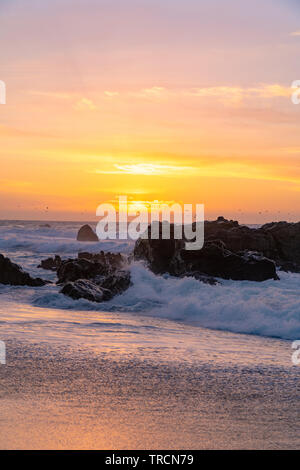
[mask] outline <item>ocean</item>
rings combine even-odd
[[[269,280],[261,283],[242,281],[220,280],[222,285],[210,286],[190,278],[177,279],[167,275],[163,276],[154,275],[140,262],[135,262],[130,268],[133,285],[126,292],[110,301],[98,304],[84,300],[76,301],[59,293],[59,287],[54,284],[39,288],[0,286],[1,303],[21,305],[26,309],[41,308],[59,309],[61,320],[69,310],[87,312],[119,312],[125,317],[130,314],[137,320],[141,317],[158,318],[172,320],[178,323],[219,330],[292,340],[300,339],[300,274],[279,272],[280,281]],[[36,268],[41,260],[57,254],[64,258],[76,257],[79,251],[99,252],[101,250],[115,252],[129,253],[133,250],[134,242],[129,240],[108,240],[97,243],[76,242],[76,235],[83,222],[50,222],[50,228],[43,226],[46,222],[28,222],[0,221],[0,252],[21,266],[32,275],[55,281],[56,277],[54,273]],[[12,317],[6,324],[7,329],[10,324],[14,328]],[[47,328],[60,328],[47,322]],[[34,321],[40,320],[35,314]]]
[[[140,261],[130,266],[133,285],[121,295],[103,303],[95,303],[84,300],[74,300],[59,293],[56,283],[38,288],[0,285],[0,340],[6,343],[7,365],[0,365],[0,396],[2,406],[0,440],[0,448],[287,448],[296,448],[300,443],[297,428],[299,416],[299,367],[292,363],[292,341],[300,338],[300,274],[279,272],[280,281],[269,280],[261,283],[220,280],[221,285],[211,286],[190,278],[177,279],[167,275],[158,276],[149,271]],[[55,273],[37,268],[41,260],[57,254],[64,258],[75,257],[79,251],[99,252],[104,251],[131,253],[134,241],[109,240],[96,243],[76,242],[76,234],[83,222],[48,222],[44,222],[0,221],[0,252],[34,276],[55,281]]]

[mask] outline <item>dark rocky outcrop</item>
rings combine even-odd
[[[108,276],[98,276],[92,280],[84,279],[79,279],[73,282],[67,282],[63,287],[60,292],[74,299],[78,299],[83,298],[95,302],[100,302],[109,300],[127,290],[131,284],[129,271],[119,271]]]
[[[27,273],[18,265],[11,262],[9,258],[7,258],[0,254],[0,283],[2,284],[18,286],[28,286],[37,287],[46,285],[50,281],[46,281],[39,278],[33,278]]]
[[[266,224],[261,227],[261,231],[263,231],[270,236],[271,236],[274,241],[277,251],[275,260],[277,261],[277,264],[285,269],[284,264],[287,268],[289,264],[295,272],[300,272],[300,222],[296,223],[280,222],[271,222],[273,223]]]
[[[102,263],[90,261],[84,258],[79,259],[70,259],[62,262],[57,272],[58,278],[57,284],[65,283],[71,281],[75,281],[79,279],[94,279],[98,275],[108,275],[111,271],[109,267]]]
[[[91,242],[97,242],[99,241],[97,235],[89,225],[85,225],[81,227],[78,232],[77,239],[78,241]]]
[[[40,265],[38,265],[38,268],[41,268],[46,270],[57,271],[60,266],[62,261],[60,256],[56,255],[55,256],[54,258],[48,258],[44,260],[41,261]]]
[[[128,289],[131,283],[129,271],[123,269],[126,265],[126,259],[124,255],[100,252],[100,254],[80,253],[78,259],[70,259],[62,262],[57,272],[58,276],[58,284],[65,284],[60,292],[75,299],[84,298],[96,302],[101,302],[112,298]]]
[[[185,250],[185,244],[183,239],[179,240],[169,239],[171,240],[154,240],[150,239],[140,239],[135,243],[134,254],[135,259],[141,259],[146,261],[153,272],[157,273],[167,273],[177,276],[192,276],[198,273],[199,280],[202,280],[201,275],[237,280],[242,280],[263,281],[269,279],[278,279],[275,264],[272,260],[266,258],[260,253],[251,250],[238,250],[234,252],[228,249],[227,245],[221,239],[205,240],[204,247],[200,250]],[[239,225],[234,222],[222,221],[217,220],[216,224],[226,224],[226,228],[224,232],[235,228]],[[172,224],[171,227],[171,236],[173,229]]]
[[[278,252],[276,244],[271,234],[261,229],[254,229],[243,225],[239,225],[237,221],[229,221],[223,218],[219,217],[217,221],[205,221],[204,229],[205,231],[205,241],[219,240],[223,241],[227,249],[236,253],[246,250],[260,252],[265,256],[273,260],[278,257]]]
[[[296,272],[300,272],[300,223],[276,222],[268,223],[257,229],[240,225],[235,221],[229,221],[223,218],[219,217],[217,221],[205,221],[205,240],[208,241],[216,239],[222,240],[225,244],[226,248],[234,252],[245,250],[260,252],[266,257],[275,261],[277,266],[281,269],[286,270],[290,270]]]
[[[76,300],[83,298],[94,302],[101,302],[105,300],[105,291],[95,283],[92,281],[84,279],[80,279],[74,282],[69,282],[64,285],[60,292],[61,293],[70,297]]]
[[[110,268],[114,269],[118,269],[122,268],[126,263],[127,265],[127,257],[124,255],[120,253],[113,253],[100,251],[102,252],[94,254],[93,253],[83,252],[78,253],[78,258],[81,259],[86,259],[95,262],[99,262]]]

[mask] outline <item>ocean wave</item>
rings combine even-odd
[[[99,304],[82,299],[76,301],[58,293],[57,287],[53,287],[43,294],[35,293],[32,301],[35,306],[41,307],[65,309],[125,312],[163,318],[203,327],[241,333],[290,339],[300,339],[300,300],[299,296],[300,282],[300,274],[280,273],[281,281],[270,280],[260,283],[245,281],[223,281],[221,285],[211,286],[190,278],[177,279],[170,276],[157,276],[140,263],[136,263],[130,267],[133,285],[125,292],[110,301]]]

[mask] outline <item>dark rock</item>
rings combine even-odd
[[[105,276],[97,276],[94,280],[81,279],[71,282],[66,283],[60,292],[75,299],[83,298],[95,302],[100,302],[109,300],[127,290],[131,284],[129,272],[121,271],[116,272],[116,273]]]
[[[300,272],[300,222],[296,223],[280,222],[272,222],[261,227],[261,230],[265,232],[269,236],[271,236],[274,241],[277,251],[277,255],[275,259],[278,265],[283,266],[288,262],[295,267],[293,268],[296,272]]]
[[[131,283],[131,279],[129,271],[117,271],[107,276],[97,276],[94,281],[95,283],[106,291],[105,300],[108,300],[113,297],[120,294],[125,291],[130,287]]]
[[[201,250],[197,251],[192,251],[182,250],[178,253],[177,266],[177,271],[199,271],[205,274],[225,279],[240,280],[263,281],[270,279],[278,279],[274,262],[256,253],[249,252],[237,253],[233,253],[227,249],[223,244],[216,242],[206,242]]]
[[[291,262],[278,262],[277,265],[279,270],[282,271],[287,272],[298,273],[300,272],[300,268],[299,264]]]
[[[269,279],[278,279],[274,262],[255,252],[237,250],[236,254],[228,249],[223,240],[217,240],[205,241],[204,247],[200,250],[184,250],[184,240],[154,240],[150,239],[139,239],[136,243],[134,250],[134,255],[135,259],[142,259],[146,261],[153,272],[158,273],[168,273],[172,275],[179,276],[189,275],[196,272],[214,277],[219,277],[225,279],[263,281]],[[225,225],[227,230],[231,230],[237,227],[236,222],[219,220],[218,225]]]
[[[50,228],[52,227],[48,224],[42,224],[40,225],[39,226],[39,227],[44,228]]]
[[[97,235],[89,225],[85,225],[80,228],[78,233],[77,238],[78,241],[91,242],[97,242],[99,241]]]
[[[118,253],[113,253],[100,251],[102,252],[94,254],[93,253],[83,252],[78,253],[78,258],[81,259],[86,259],[95,262],[99,262],[113,269],[121,269],[126,264],[128,260],[126,256],[122,254]]]
[[[139,260],[146,260],[148,263],[151,270],[156,274],[160,274],[172,271],[170,264],[179,251],[184,248],[185,244],[183,239],[174,239],[174,227],[172,223],[170,226],[170,239],[161,239],[162,235],[162,225],[160,222],[159,229],[159,235],[160,239],[157,240],[151,239],[151,226],[148,227],[148,239],[144,239],[140,238],[136,241],[134,249],[134,259]]]
[[[70,297],[77,300],[83,298],[95,302],[100,302],[104,301],[105,293],[104,289],[103,289],[93,282],[89,280],[84,279],[80,279],[74,282],[69,282],[63,286],[60,292],[61,293]]]
[[[218,280],[211,276],[206,275],[202,273],[196,271],[194,272],[188,272],[181,276],[182,278],[187,277],[191,277],[197,280],[206,284],[212,285],[216,285],[221,284]]]
[[[57,284],[69,282],[70,281],[75,281],[79,279],[92,279],[99,275],[106,275],[110,274],[110,267],[102,263],[90,261],[84,258],[79,259],[70,259],[62,262],[59,267],[57,272],[58,278]]]
[[[278,258],[278,248],[274,239],[271,234],[262,229],[254,229],[244,226],[240,226],[237,221],[229,221],[225,219],[221,221],[205,221],[204,227],[205,235],[205,241],[222,240],[225,244],[227,249],[233,252],[239,252],[245,250],[255,251],[263,253],[267,257],[274,260]]]
[[[2,284],[11,285],[30,286],[34,287],[43,286],[51,282],[45,281],[39,278],[32,278],[28,273],[24,272],[22,268],[18,265],[11,262],[9,258],[7,258],[0,254],[0,283]]]
[[[60,257],[61,256],[55,255],[55,257],[53,258],[49,258],[41,261],[40,265],[38,265],[38,268],[41,268],[46,270],[57,271],[60,266],[62,261]]]
[[[237,222],[229,221],[223,218],[216,221],[205,221],[205,241],[217,239],[222,240],[226,245],[227,249],[236,252],[247,250],[260,252],[268,258],[274,260],[277,266],[283,270],[290,270],[294,272],[300,272],[300,223],[276,222],[268,223],[257,229],[239,225]]]
[[[78,259],[72,259],[62,262],[58,270],[58,284],[66,283],[61,292],[74,298],[85,298],[97,302],[108,300],[128,289],[131,283],[129,271],[121,270],[126,264],[127,258],[120,254],[106,253],[102,252],[98,254],[84,253],[79,253]]]

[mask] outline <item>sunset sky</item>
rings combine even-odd
[[[235,0],[0,0],[0,79],[7,84],[7,105],[0,105],[0,219],[96,220],[95,212],[99,203],[114,201],[119,194],[137,201],[174,201],[182,203],[204,203],[207,218],[223,215],[251,223],[275,220],[300,220],[300,107],[291,103],[291,83],[300,78],[300,0],[253,0],[249,3]]]

